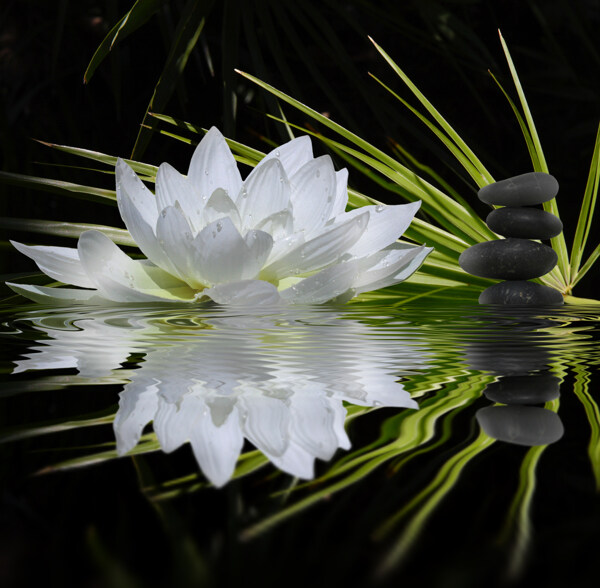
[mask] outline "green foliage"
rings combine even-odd
[[[423,232],[423,241],[441,251],[451,250],[451,240],[447,235],[442,238],[435,231],[435,224],[457,236],[468,246],[497,236],[493,234],[462,198],[446,194],[359,137],[310,108],[250,74],[240,73],[274,95],[338,134],[361,150],[359,151],[316,134],[328,146],[350,155],[375,171],[389,179],[405,191],[398,193],[409,201],[416,196],[424,201],[423,211],[432,217],[435,223],[427,223]],[[552,239],[552,245],[558,255],[559,265],[550,273],[540,278],[540,282],[555,288],[565,295],[570,295],[574,286],[591,267],[600,254],[600,244],[592,253],[581,269],[580,263],[592,221],[598,189],[598,173],[600,162],[597,137],[585,193],[582,202],[571,254],[567,249],[564,233]],[[389,91],[428,127],[452,154],[480,188],[494,181],[480,160],[461,137],[387,53],[371,39],[377,49],[430,115],[431,121],[411,106],[397,94],[382,84]],[[524,115],[520,113],[501,85],[501,90],[508,99],[520,125],[531,157],[534,170],[548,173],[548,168],[532,116],[513,62],[504,39],[500,38]],[[433,264],[433,255],[421,271],[441,278],[443,266]],[[544,204],[545,209],[560,218],[556,198]],[[462,277],[464,283],[474,283]],[[457,254],[451,260],[457,263]],[[457,253],[467,248],[463,246]],[[571,297],[570,302],[577,302]]]
[[[146,149],[154,132],[186,142],[198,142],[200,127],[163,114],[177,88],[181,96],[187,95],[184,73],[202,41],[205,60],[212,77],[217,74],[206,38],[219,32],[224,126],[232,132],[241,91],[251,92],[232,71],[243,55],[241,49],[245,41],[254,73],[242,74],[246,80],[265,90],[263,106],[274,112],[266,119],[277,123],[284,137],[299,131],[313,134],[330,151],[356,171],[350,181],[362,187],[350,189],[350,206],[355,207],[370,203],[421,199],[424,205],[404,238],[436,248],[414,279],[435,288],[470,286],[479,290],[492,282],[464,274],[456,262],[463,249],[482,241],[496,238],[478,215],[473,197],[466,197],[446,179],[445,170],[423,163],[406,145],[390,137],[391,149],[382,150],[364,137],[366,118],[386,126],[390,120],[402,120],[412,134],[422,133],[410,120],[398,116],[394,104],[369,88],[340,33],[346,21],[354,26],[356,37],[364,32],[355,20],[347,18],[332,1],[317,8],[311,0],[283,5],[272,0],[256,3],[229,0],[217,8],[212,0],[188,0],[184,3],[137,0],[109,31],[89,63],[85,78],[89,80],[119,43],[143,26],[147,27],[156,12],[171,20],[174,26],[166,36],[167,56],[143,118],[130,163],[145,181],[153,182],[157,167],[137,161]],[[467,92],[477,94],[471,78],[475,69],[497,65],[488,47],[469,26],[461,7],[454,5],[444,8],[433,2],[426,2],[403,9],[424,25],[409,26],[389,5],[375,7],[365,4],[360,7],[374,21],[395,27],[420,46],[431,46],[430,37],[437,39],[436,51],[442,56],[449,48],[448,59],[454,69],[460,73]],[[476,153],[406,73],[382,47],[371,39],[373,46],[423,108],[422,112],[373,73],[372,78],[414,115],[416,121],[437,139],[439,147],[446,150],[469,179],[470,192],[495,180],[484,163],[485,155]],[[597,195],[600,159],[597,139],[570,252],[563,234],[551,240],[559,258],[558,266],[539,281],[560,290],[574,304],[573,288],[591,270],[600,255],[600,244],[588,254],[586,249],[591,231]],[[507,45],[501,36],[501,45],[518,98],[518,107],[498,79],[492,74],[516,117],[535,170],[548,171],[548,166],[524,90]],[[0,181],[113,204],[115,191],[98,186],[2,171]],[[330,71],[339,72],[351,85],[361,106],[372,114],[357,118],[342,99],[332,77],[323,74],[304,41],[309,38],[322,53],[331,57]],[[563,54],[552,36],[553,16],[532,6],[532,13],[549,40],[548,47],[574,72],[575,65]],[[339,124],[328,114],[306,105],[307,85],[319,87],[335,112],[348,124]],[[52,144],[53,148],[113,167],[117,158],[98,151]],[[229,141],[241,163],[254,166],[263,153],[234,140]],[[569,11],[570,25],[577,30],[586,47],[593,48],[578,12]],[[263,80],[275,70],[293,94],[285,93]],[[298,125],[288,119],[279,103],[291,105],[303,118]],[[67,232],[65,223],[59,223],[63,234],[78,235],[77,223]],[[558,206],[554,200],[543,206],[558,216]],[[386,197],[367,195],[373,185]],[[68,14],[63,11],[58,24],[63,27]],[[340,14],[338,22],[327,18],[328,14]],[[486,105],[480,104],[487,115],[493,114]],[[56,222],[47,232],[57,234]],[[119,235],[121,243],[127,242],[127,236]],[[260,136],[268,145],[274,140]]]
[[[143,154],[150,140],[152,129],[145,126],[146,118],[151,111],[161,112],[167,104],[177,85],[190,56],[196,45],[204,27],[206,15],[211,11],[214,0],[199,1],[195,0],[189,0],[184,8],[174,35],[174,40],[161,75],[157,83],[149,104],[132,153],[132,158],[138,158]]]
[[[114,26],[99,46],[92,58],[84,74],[84,82],[89,83],[94,73],[97,68],[115,46],[142,26],[159,10],[160,6],[166,0],[137,0],[132,7]]]

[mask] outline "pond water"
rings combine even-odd
[[[1,464],[3,493],[0,586],[29,586],[41,578],[46,584],[99,587],[182,586],[374,586],[417,582],[425,586],[597,586],[595,551],[600,545],[600,398],[597,373],[600,360],[598,308],[516,309],[480,306],[467,301],[416,300],[406,304],[378,299],[341,306],[244,309],[201,307],[48,308],[37,306],[2,308]]]

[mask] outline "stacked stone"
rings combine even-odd
[[[481,277],[505,280],[491,286],[482,292],[479,298],[481,304],[525,305],[532,306],[559,305],[563,303],[562,294],[555,289],[528,281],[541,276],[552,270],[557,262],[557,253],[550,247],[530,239],[546,240],[556,236],[562,232],[562,222],[555,215],[533,207],[554,198],[558,191],[558,183],[553,176],[540,172],[531,172],[488,185],[479,190],[478,197],[485,203],[504,207],[492,211],[486,218],[487,227],[506,238],[477,244],[464,251],[459,258],[459,264],[465,272]]]

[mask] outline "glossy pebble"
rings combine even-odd
[[[552,248],[540,243],[518,238],[509,238],[479,243],[463,251],[459,258],[459,265],[467,273],[485,278],[512,280],[526,280],[542,276],[552,270],[557,262],[557,254]]]
[[[529,206],[543,203],[550,200],[556,196],[559,186],[557,181],[552,175],[541,172],[530,172],[490,184],[480,189],[478,193],[479,199],[488,204],[506,206]]]
[[[563,225],[560,219],[552,214],[540,209],[525,207],[504,207],[490,212],[486,219],[486,223],[491,230],[506,237],[511,237],[533,239],[549,239],[556,236],[561,233],[563,229]]]
[[[489,287],[480,294],[479,299],[479,304],[488,304],[520,306],[532,306],[536,307],[547,306],[555,306],[562,305],[564,301],[562,294],[556,289],[536,283],[523,280],[506,281],[495,284]]]
[[[487,385],[484,391],[484,395],[493,402],[504,404],[530,405],[544,403],[555,399],[560,396],[559,386],[561,381],[555,376],[547,373],[545,374],[534,374],[522,376],[503,376],[497,381]]]

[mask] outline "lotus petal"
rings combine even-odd
[[[402,246],[398,244],[395,248],[391,248],[362,260],[362,269],[354,285],[356,292],[360,293],[390,286],[403,281],[420,267],[427,256],[434,249],[421,246]]]
[[[263,165],[267,162],[275,158],[279,160],[286,171],[288,178],[294,174],[306,163],[313,159],[312,143],[309,136],[305,135],[294,139],[276,148],[266,155],[259,163],[257,167]]]
[[[254,306],[279,304],[283,301],[276,287],[271,283],[259,280],[244,280],[215,286],[209,289],[204,290],[202,294],[210,298],[215,302],[220,304]]]
[[[151,227],[155,225],[158,215],[155,196],[148,189],[129,165],[123,160],[118,158],[115,171],[116,177],[116,183],[117,203],[125,199],[129,201],[135,208],[144,222]]]
[[[197,147],[192,157],[188,174],[189,179],[194,187],[203,199],[207,199],[217,188],[221,188],[232,198],[238,194],[242,183],[241,176],[234,158],[223,136],[218,129],[212,127],[206,134]]]
[[[38,246],[29,246],[13,241],[9,242],[22,253],[34,260],[42,272],[59,281],[86,288],[94,287],[94,283],[88,276],[81,264],[78,253],[77,248]]]
[[[202,276],[205,283],[213,285],[236,281],[251,279],[257,276],[272,247],[272,237],[260,231],[255,231],[250,239],[250,246],[239,233],[230,218],[225,218],[207,225],[194,240],[193,264]]]
[[[293,208],[294,222],[294,231],[304,230],[308,234],[312,234],[319,230],[330,218],[336,196],[336,177],[331,158],[327,155],[308,161],[294,174],[290,178],[290,183],[292,187],[291,200]]]
[[[194,188],[189,179],[182,175],[168,163],[164,163],[159,166],[156,178],[156,202],[158,213],[169,206],[174,206],[178,202],[183,212],[186,219],[196,233],[203,226],[202,217],[203,210],[207,201],[207,195],[203,198],[198,191]]]
[[[345,212],[348,200],[347,186],[349,173],[347,169],[343,168],[335,173],[336,181],[336,192],[331,211],[331,217],[334,218]]]
[[[256,224],[255,229],[265,231],[272,236],[274,241],[274,244],[290,236],[293,230],[293,214],[291,209],[285,209],[274,213],[266,217],[258,223]]]
[[[290,201],[291,190],[289,181],[281,162],[277,159],[272,159],[256,167],[244,182],[237,200],[237,206],[240,212],[243,227],[251,228],[273,214],[287,209]]]
[[[92,230],[82,233],[78,243],[78,249],[81,262],[89,277],[95,282],[99,292],[106,298],[118,302],[141,302],[194,300],[195,292],[189,287],[156,266],[152,266],[131,259],[124,253],[107,237],[98,231]]]
[[[160,246],[156,234],[156,225],[158,218],[154,196],[148,191],[130,167],[123,160],[119,159],[116,166],[117,186],[117,201],[120,213],[127,229],[136,243],[147,258],[166,271],[178,275],[171,261]],[[146,211],[148,207],[152,207],[152,211]]]
[[[348,247],[357,240],[366,229],[369,217],[368,212],[353,217],[335,227],[323,231],[312,239],[295,248],[291,252],[272,263],[263,270],[266,276],[275,276],[280,279],[284,277],[304,274],[340,261],[347,253]]]
[[[339,264],[332,266],[298,282],[285,290],[281,292],[282,299],[288,302],[308,304],[319,304],[338,297],[353,287],[353,285],[359,274],[359,265],[355,259],[354,261]]]
[[[192,288],[203,288],[202,277],[193,262],[193,250],[194,250],[192,229],[179,206],[169,206],[162,210],[158,220],[156,230],[159,243],[173,268],[172,275],[181,276]]]
[[[56,288],[26,284],[19,284],[6,282],[6,285],[10,287],[14,292],[23,296],[35,302],[59,305],[69,305],[75,303],[102,303],[107,301],[100,296],[97,290],[88,290],[68,288]]]
[[[240,214],[235,203],[222,188],[218,188],[213,193],[208,200],[204,209],[202,217],[202,227],[224,218],[228,217],[239,231],[242,225]]]
[[[380,250],[394,243],[405,231],[414,217],[420,206],[420,201],[405,204],[389,206],[382,205],[361,207],[344,215],[340,218],[336,219],[336,223],[341,220],[365,212],[369,212],[369,220],[367,228],[357,241],[348,249],[348,253],[355,257],[362,257]]]

